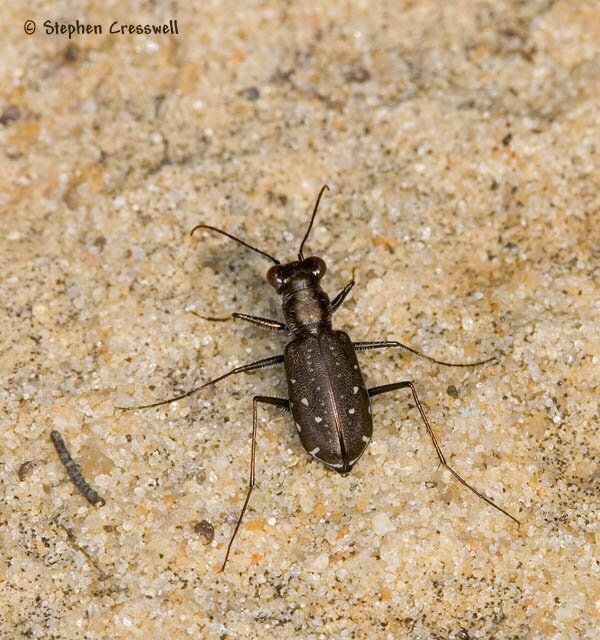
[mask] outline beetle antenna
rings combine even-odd
[[[198,224],[191,230],[190,235],[192,236],[196,230],[201,229],[205,229],[216,232],[229,238],[251,250],[269,259],[277,266],[281,262],[266,252],[259,249],[223,230],[217,228],[210,225],[202,224]]]
[[[303,247],[309,235],[313,225],[319,205],[322,196],[325,190],[329,190],[328,184],[324,184],[321,189],[318,195],[309,225],[301,244],[298,255],[299,260],[304,260]]]

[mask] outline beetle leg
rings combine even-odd
[[[369,396],[373,397],[380,394],[406,388],[410,388],[415,403],[435,448],[440,464],[446,468],[457,480],[484,501],[507,516],[520,526],[520,521],[507,511],[497,505],[490,499],[476,489],[465,480],[448,464],[424,411],[415,389],[413,382],[408,381],[401,382],[374,387],[368,390]]]
[[[145,405],[141,405],[128,407],[115,407],[116,409],[125,410],[133,410],[151,408],[167,404],[185,398],[202,389],[210,385],[220,381],[230,376],[238,373],[247,372],[267,367],[282,363],[284,359],[283,355],[273,356],[238,367],[231,370],[222,375],[210,380],[191,390],[182,394],[169,399]]]
[[[342,290],[338,293],[332,301],[332,313],[335,313],[337,310],[343,303],[345,299],[355,284],[354,276],[355,268],[353,268],[352,280],[346,284]]]
[[[227,321],[235,319],[239,319],[273,330],[283,331],[287,330],[287,325],[279,321],[257,316],[234,312],[230,316],[222,317],[218,317],[204,316],[194,311],[189,311],[194,315],[204,320],[220,322]]]
[[[251,441],[251,457],[249,479],[248,487],[245,499],[239,517],[227,547],[225,558],[221,570],[224,571],[232,546],[234,540],[237,534],[248,505],[251,493],[255,483],[256,436],[257,428],[257,406],[259,402],[281,407],[289,410],[290,403],[288,399],[266,396],[255,396],[253,399],[253,423]]]
[[[353,343],[356,351],[363,351],[377,349],[383,349],[393,347],[398,347],[410,352],[419,357],[441,365],[455,367],[469,367],[481,365],[494,361],[497,361],[497,357],[495,356],[479,361],[467,363],[455,363],[438,360],[419,351],[411,347],[396,341],[377,341],[373,342],[357,342]]]

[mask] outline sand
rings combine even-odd
[[[3,333],[0,355],[1,426],[0,431],[0,637],[14,639],[196,638],[593,640],[600,615],[598,532],[600,327],[599,276],[600,5],[594,1],[337,3],[203,2],[194,7],[164,3],[56,3],[29,8],[12,0],[2,4],[3,43],[0,61],[0,310]],[[269,261],[220,237],[188,233],[199,222],[220,226],[284,260],[294,259],[320,186],[330,184],[306,250],[328,261],[324,287],[333,296],[356,274],[356,287],[333,321],[357,340],[398,339],[437,358],[462,362],[497,354],[498,361],[477,368],[445,368],[394,350],[359,355],[369,386],[413,379],[443,450],[458,472],[523,522],[519,527],[461,487],[439,463],[410,395],[405,390],[373,399],[374,441],[349,477],[341,477],[311,459],[301,446],[290,416],[272,407],[259,410],[257,485],[225,573],[218,572],[247,487],[253,395],[287,396],[282,367],[230,378],[182,401],[151,410],[123,412],[114,407],[167,399],[243,363],[282,352],[287,337],[243,322],[208,322],[192,314],[226,316],[234,311],[281,319],[278,297],[264,279]],[[84,475],[107,504],[95,508],[74,488],[49,439],[53,428],[62,434]],[[178,34],[110,34],[110,25],[167,24],[176,18]],[[102,26],[102,33],[47,35],[43,22],[76,23]],[[26,19],[36,20],[36,33],[24,33]]]

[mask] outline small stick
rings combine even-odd
[[[88,561],[98,572],[101,580],[105,580],[110,577],[108,573],[104,571],[97,561],[92,556],[87,550],[87,549],[80,545],[73,531],[56,519],[52,519],[58,527],[59,526],[64,530],[71,545],[83,554]]]
[[[53,429],[50,435],[56,450],[61,461],[65,467],[68,474],[74,484],[84,497],[93,505],[104,506],[105,501],[89,484],[84,478],[78,465],[74,462],[60,433]]]

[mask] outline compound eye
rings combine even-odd
[[[313,256],[306,259],[305,263],[308,268],[316,278],[321,279],[325,274],[327,269],[326,264],[320,257]]]
[[[277,288],[283,284],[280,275],[280,268],[277,264],[268,270],[266,278],[269,284],[275,288]]]

